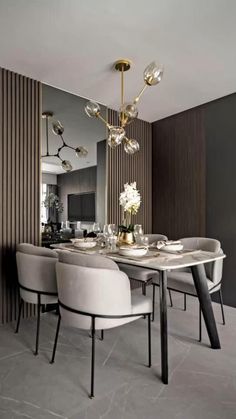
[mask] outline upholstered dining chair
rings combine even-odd
[[[196,296],[196,291],[190,268],[185,268],[168,272],[167,277],[167,289],[179,292],[184,294],[184,310],[186,311],[186,295]],[[218,292],[220,301],[223,325],[225,324],[225,320],[221,286],[223,266],[223,259],[221,259],[204,265],[206,274],[208,289],[210,294]],[[220,242],[215,239],[199,237],[180,238],[180,240],[186,250],[200,250],[218,253],[223,253]],[[201,309],[199,303],[199,341],[201,341],[202,334],[201,319]],[[154,278],[153,285],[153,306],[155,302],[155,286],[160,285]]]
[[[17,246],[16,256],[18,275],[18,282],[20,294],[20,301],[18,317],[15,333],[18,334],[23,304],[24,302],[37,305],[37,322],[36,337],[35,350],[34,354],[38,355],[39,339],[41,306],[45,304],[53,304],[57,303],[57,289],[55,265],[56,265],[58,255],[56,251],[41,247],[36,246],[26,243],[22,243]]]
[[[144,267],[138,267],[123,263],[119,263],[119,267],[121,271],[125,272],[129,278],[142,284],[142,291],[143,295],[146,295],[146,286],[153,280],[155,280],[156,285],[158,284],[159,280],[158,281],[159,276],[158,272],[153,270],[142,268]],[[167,240],[167,236],[160,234],[147,234],[144,236],[149,238],[149,244],[153,244],[155,242],[160,241]],[[172,305],[172,300],[170,290],[169,292],[170,301],[171,307]]]
[[[91,369],[91,381],[90,398],[94,397],[94,378],[95,356],[95,331],[117,327],[129,323],[138,319],[144,315],[148,315],[148,366],[151,367],[151,320],[152,304],[151,299],[143,296],[131,296],[129,279],[126,274],[120,271],[117,265],[113,261],[101,256],[85,255],[62,253],[59,256],[59,261],[56,265],[58,292],[59,309],[60,311],[51,362],[52,364],[55,359],[56,350],[61,319],[65,325],[80,329],[91,330],[92,338]],[[89,264],[96,265],[93,267],[88,267]]]

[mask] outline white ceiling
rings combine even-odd
[[[142,72],[145,66],[155,58],[165,65],[164,78],[160,85],[147,89],[139,106],[140,112],[139,117],[149,121],[153,121],[234,92],[236,84],[236,0],[103,0],[0,0],[0,66],[13,70],[54,86],[82,96],[92,98],[112,108],[117,108],[120,90],[118,73],[110,70],[113,62],[120,57],[130,58],[134,64],[127,76],[127,99],[132,99],[136,94],[142,85]]]

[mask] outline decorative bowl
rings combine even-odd
[[[87,238],[83,239],[74,239],[73,244],[76,247],[83,249],[89,249],[95,247],[97,243],[96,242],[93,238]]]
[[[183,250],[183,245],[181,244],[173,244],[175,243],[166,245],[162,248],[161,249],[161,250],[169,252],[175,252]]]
[[[127,247],[121,246],[119,249],[119,254],[125,256],[132,257],[141,257],[147,254],[148,249],[144,247],[135,247],[137,248],[131,247]]]

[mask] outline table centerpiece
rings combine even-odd
[[[124,186],[124,191],[120,193],[119,202],[123,210],[122,223],[119,227],[119,233],[118,237],[119,243],[132,245],[134,242],[134,224],[132,224],[132,215],[136,215],[140,207],[141,202],[141,198],[140,193],[137,189],[136,182],[131,183],[126,183]]]

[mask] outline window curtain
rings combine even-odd
[[[55,208],[48,208],[47,213],[48,223],[57,223],[58,221],[58,214]],[[55,185],[48,184],[47,187],[47,195],[51,194],[49,193],[55,193],[53,194],[58,195],[58,187],[59,186]]]

